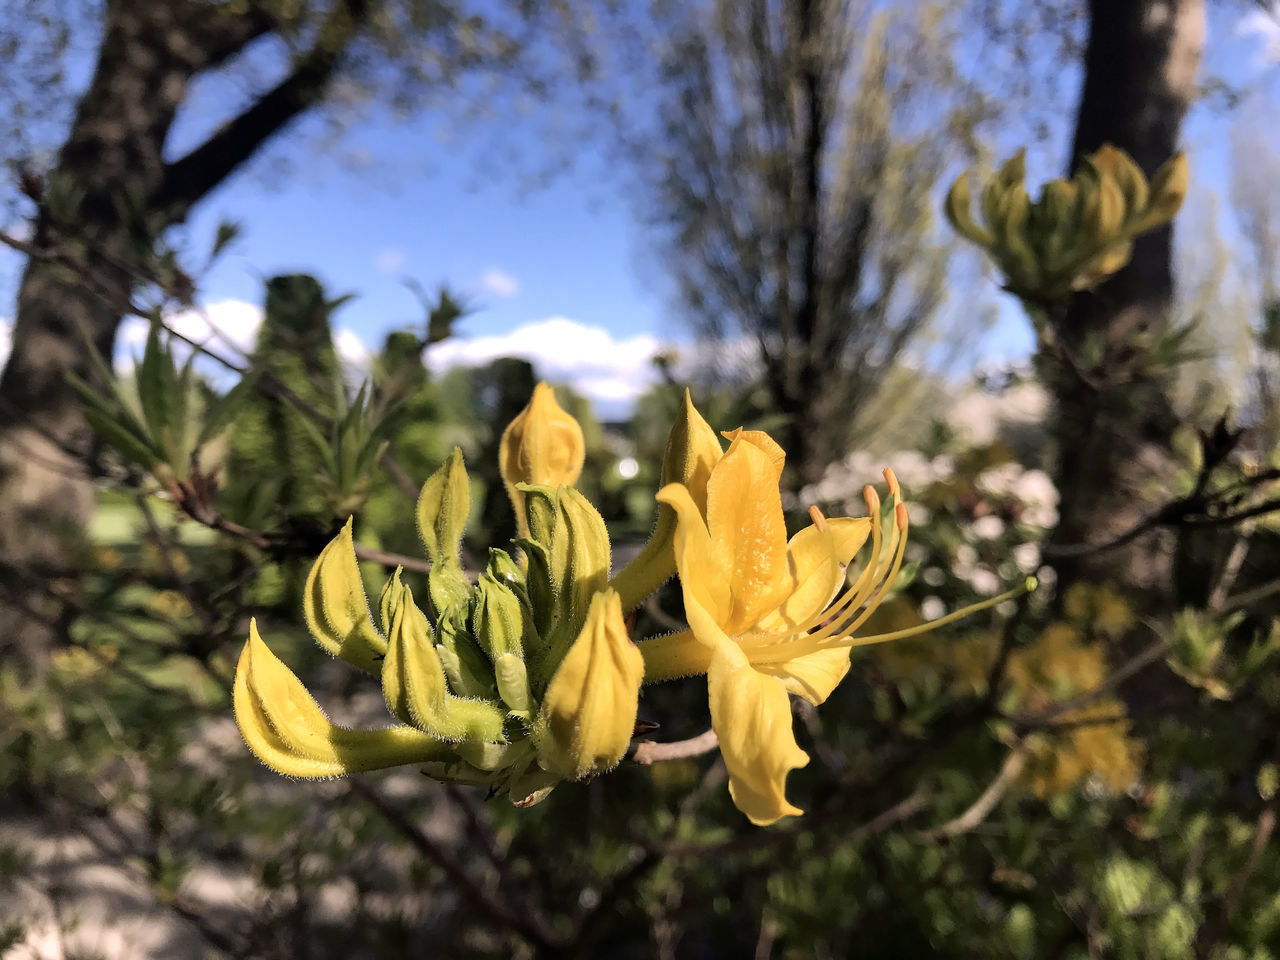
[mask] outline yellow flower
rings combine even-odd
[[[673,508],[678,518],[675,553],[690,630],[641,643],[646,683],[699,673],[707,673],[711,717],[729,775],[733,802],[753,822],[762,826],[802,812],[785,799],[786,773],[807,763],[808,756],[795,742],[788,693],[798,694],[816,705],[823,702],[848,672],[850,647],[915,635],[960,615],[883,635],[857,638],[853,635],[885,598],[901,566],[908,518],[892,471],[885,474],[894,505],[888,542],[881,533],[880,500],[870,486],[864,491],[869,517],[828,519],[813,508],[813,523],[787,541],[778,485],[786,454],[765,433],[739,430],[726,435],[732,443],[708,478],[705,518],[687,488],[676,483],[662,488],[657,499]],[[860,574],[844,595],[845,567],[870,539],[871,550]]]
[[[502,436],[499,453],[500,472],[514,508],[521,535],[526,536],[528,531],[524,507],[524,495],[516,486],[521,483],[551,486],[573,486],[580,474],[585,460],[585,442],[581,427],[573,417],[560,407],[550,386],[541,381],[536,387],[528,405],[508,426]]]

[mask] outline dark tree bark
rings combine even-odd
[[[1135,365],[1126,345],[1168,329],[1173,289],[1171,267],[1171,228],[1165,227],[1139,238],[1128,266],[1093,293],[1078,295],[1069,308],[1067,347],[1078,353],[1088,339],[1107,343],[1107,376],[1099,388],[1046,359],[1046,379],[1056,400],[1054,430],[1058,450],[1057,483],[1061,493],[1060,522],[1050,542],[1057,547],[1101,542],[1136,524],[1152,504],[1144,493],[1170,476],[1169,442],[1177,422],[1167,400],[1165,375],[1145,373]],[[1126,150],[1150,177],[1158,166],[1177,152],[1180,126],[1191,101],[1205,37],[1204,0],[1091,0],[1084,81],[1073,144],[1072,165],[1107,142]],[[1171,543],[1167,533],[1156,532],[1122,549],[1070,557],[1056,562],[1061,588],[1079,580],[1128,582],[1147,588],[1154,603],[1169,586]]]
[[[165,230],[184,219],[192,207],[268,140],[321,98],[345,48],[359,30],[367,11],[365,0],[345,0],[335,5],[311,49],[276,87],[185,157],[167,163],[163,154],[172,123],[194,76],[219,66],[275,25],[254,3],[238,7],[194,2],[155,3],[150,0],[107,0],[97,66],[48,183],[71,186],[77,196],[71,216],[56,220],[45,209],[37,225],[37,241],[20,284],[11,355],[0,379],[0,652],[18,650],[29,663],[38,664],[56,638],[63,613],[57,595],[79,566],[94,502],[89,453],[93,439],[65,375],[95,379],[86,344],[91,343],[103,357],[111,357],[116,330],[141,276],[141,265]]]

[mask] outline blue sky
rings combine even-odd
[[[488,130],[470,146],[458,138],[441,138],[431,116],[400,124],[381,114],[349,129],[339,143],[318,152],[319,124],[303,124],[205,200],[179,238],[194,254],[207,248],[219,219],[240,221],[245,232],[202,281],[202,301],[216,320],[248,345],[264,278],[279,272],[305,271],[318,275],[332,293],[358,294],[334,319],[346,351],[356,359],[360,343],[375,347],[387,330],[418,321],[422,309],[403,281],[409,277],[431,290],[443,282],[469,298],[478,310],[461,323],[459,341],[441,350],[444,360],[484,359],[507,346],[542,358],[542,373],[558,377],[577,364],[583,386],[612,413],[622,412],[650,375],[647,359],[663,341],[684,339],[658,268],[646,258],[648,240],[623,194],[624,179],[603,176],[600,158],[588,156],[575,173],[555,176],[538,189],[521,186],[534,173],[569,153],[564,142],[544,143],[530,129]],[[1274,97],[1280,50],[1280,29],[1264,16],[1212,8],[1209,67],[1234,82],[1258,83]],[[1223,119],[1202,110],[1187,127],[1186,139],[1200,159],[1196,175],[1224,193]],[[987,337],[990,354],[1017,357],[1031,345],[1016,307],[1005,303],[997,329]],[[10,317],[20,259],[0,250],[0,318]],[[523,157],[514,169],[503,169],[503,160],[483,154],[486,142]],[[198,136],[199,116],[179,136]],[[136,328],[124,336],[126,351],[139,335]]]

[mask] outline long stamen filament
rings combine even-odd
[[[1035,577],[1028,577],[1023,584],[1016,588],[989,599],[973,604],[942,617],[913,627],[887,633],[853,639],[849,646],[864,646],[908,638],[928,632],[955,621],[1034,591],[1039,586]]]

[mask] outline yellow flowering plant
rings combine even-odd
[[[424,484],[417,508],[418,529],[431,564],[424,610],[397,570],[382,588],[374,613],[358,568],[351,520],[320,554],[304,587],[304,616],[312,636],[327,652],[380,679],[386,705],[399,724],[379,730],[348,730],[331,722],[293,673],[274,655],[253,624],[236,673],[235,716],[248,746],[265,764],[288,776],[320,778],[413,763],[435,779],[488,786],[523,806],[540,800],[560,781],[594,777],[618,765],[632,743],[642,685],[694,674],[707,675],[711,718],[729,774],[732,801],[757,825],[802,812],[785,799],[786,774],[808,761],[792,735],[790,694],[821,704],[848,671],[850,648],[922,632],[970,611],[896,633],[857,637],[856,632],[887,596],[902,564],[908,518],[894,474],[885,474],[892,503],[885,532],[878,495],[866,488],[867,517],[826,518],[814,508],[811,524],[787,539],[778,484],[786,455],[765,433],[740,429],[727,434],[727,451],[686,395],[665,453],[655,532],[634,560],[610,579],[611,546],[602,517],[574,486],[584,460],[582,430],[543,383],[503,435],[499,467],[520,524],[514,550],[490,549],[487,565],[474,579],[463,568],[459,553],[470,508],[468,477],[459,450]],[[689,629],[634,643],[625,614],[678,572]],[[849,583],[845,569],[870,545],[859,572]],[[1022,591],[1013,591],[979,606],[989,606]]]

